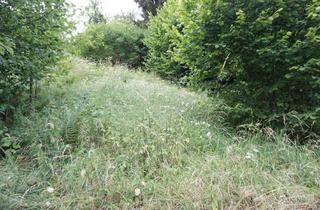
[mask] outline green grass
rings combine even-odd
[[[124,67],[110,67],[98,66],[76,59],[69,74],[57,77],[50,85],[44,85],[41,94],[43,99],[35,105],[39,111],[29,115],[18,114],[12,133],[23,145],[23,149],[16,155],[0,160],[0,209],[195,209],[320,209],[320,151],[309,146],[296,146],[288,144],[280,135],[271,141],[258,134],[245,137],[232,134],[223,124],[223,114],[215,111],[222,104],[219,99],[210,100],[202,93],[195,93],[168,83],[146,73],[130,71]],[[55,189],[52,193],[48,193],[48,187]]]

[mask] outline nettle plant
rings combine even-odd
[[[177,15],[176,21],[164,34],[175,34],[171,40],[172,44],[156,57],[149,53],[149,61],[159,60],[170,52],[172,59],[185,69],[190,84],[222,95],[229,107],[225,109],[231,122],[238,124],[259,121],[276,127],[287,128],[287,133],[301,140],[319,133],[320,129],[319,95],[320,91],[320,34],[320,3],[316,0],[302,0],[284,1],[280,0],[266,1],[226,0],[221,1],[211,0],[194,1],[190,0],[174,1],[168,3],[163,10],[169,10],[166,7],[175,7],[176,14],[166,17],[164,12],[160,12],[159,16],[150,21],[157,22],[160,18],[169,19]],[[150,23],[150,29],[154,32],[154,23]],[[152,52],[153,46],[149,44],[149,52]],[[163,68],[162,71],[170,71]]]

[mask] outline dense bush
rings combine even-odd
[[[66,14],[67,12],[67,5],[64,0],[50,0],[46,1],[36,0],[27,0],[29,1],[18,0],[14,1],[2,0],[0,3],[0,71],[1,75],[0,80],[0,121],[7,119],[10,112],[27,91],[31,100],[34,96],[35,84],[48,73],[61,55],[63,40],[62,42],[63,35],[68,27]]]
[[[174,59],[174,50],[177,46],[176,44],[178,37],[174,32],[175,27],[179,24],[178,17],[179,19],[178,13],[176,13],[176,8],[178,7],[178,3],[174,1],[170,1],[168,5],[161,10],[161,14],[155,18],[153,18],[151,24],[149,24],[148,31],[146,37],[145,42],[148,47],[148,52],[146,66],[147,64],[148,69],[151,69],[156,72],[163,77],[172,80],[176,80],[182,77],[187,74],[187,69],[183,68],[183,65],[182,65]]]
[[[138,27],[128,23],[116,21],[117,22],[113,22],[105,24],[101,24],[89,25],[85,32],[80,34],[76,38],[76,46],[79,50],[79,54],[84,57],[93,60],[98,61],[107,59],[111,59],[112,64],[118,63],[126,64],[131,67],[137,67],[141,65],[143,61],[144,57],[146,53],[146,48],[143,43],[144,34],[144,30]]]
[[[163,74],[171,74],[172,70],[180,73],[173,75],[178,79],[187,80],[192,85],[206,89],[212,92],[222,94],[229,108],[225,109],[234,123],[246,123],[255,120],[269,123],[274,126],[287,127],[294,136],[300,138],[306,135],[319,134],[320,128],[320,71],[320,50],[320,2],[315,0],[305,0],[283,1],[279,0],[265,1],[225,0],[221,1],[211,0],[195,1],[191,0],[177,1],[173,0],[168,2],[157,18],[153,18],[149,25],[149,32],[146,41],[149,51],[147,63],[149,67],[155,66],[154,70]],[[164,45],[162,40],[156,37],[166,37]],[[174,69],[170,67],[173,63],[177,64]],[[174,15],[167,11],[176,11]],[[164,61],[162,65],[157,64]]]

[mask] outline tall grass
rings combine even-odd
[[[43,102],[37,104],[39,111],[29,115],[18,114],[12,134],[23,142],[24,149],[14,156],[10,156],[0,161],[0,209],[191,209],[320,209],[320,154],[319,150],[305,146],[286,145],[280,135],[275,137],[273,142],[258,134],[242,137],[228,132],[222,123],[223,115],[214,111],[222,104],[219,99],[209,100],[204,94],[192,92],[167,83],[150,74],[131,71],[124,67],[111,67],[91,64],[81,60],[74,60],[71,71],[65,75],[55,77],[55,82],[46,85],[41,92]]]

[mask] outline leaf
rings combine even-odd
[[[4,138],[2,139],[3,143],[0,145],[3,147],[9,147],[13,144],[12,143],[10,138]]]

